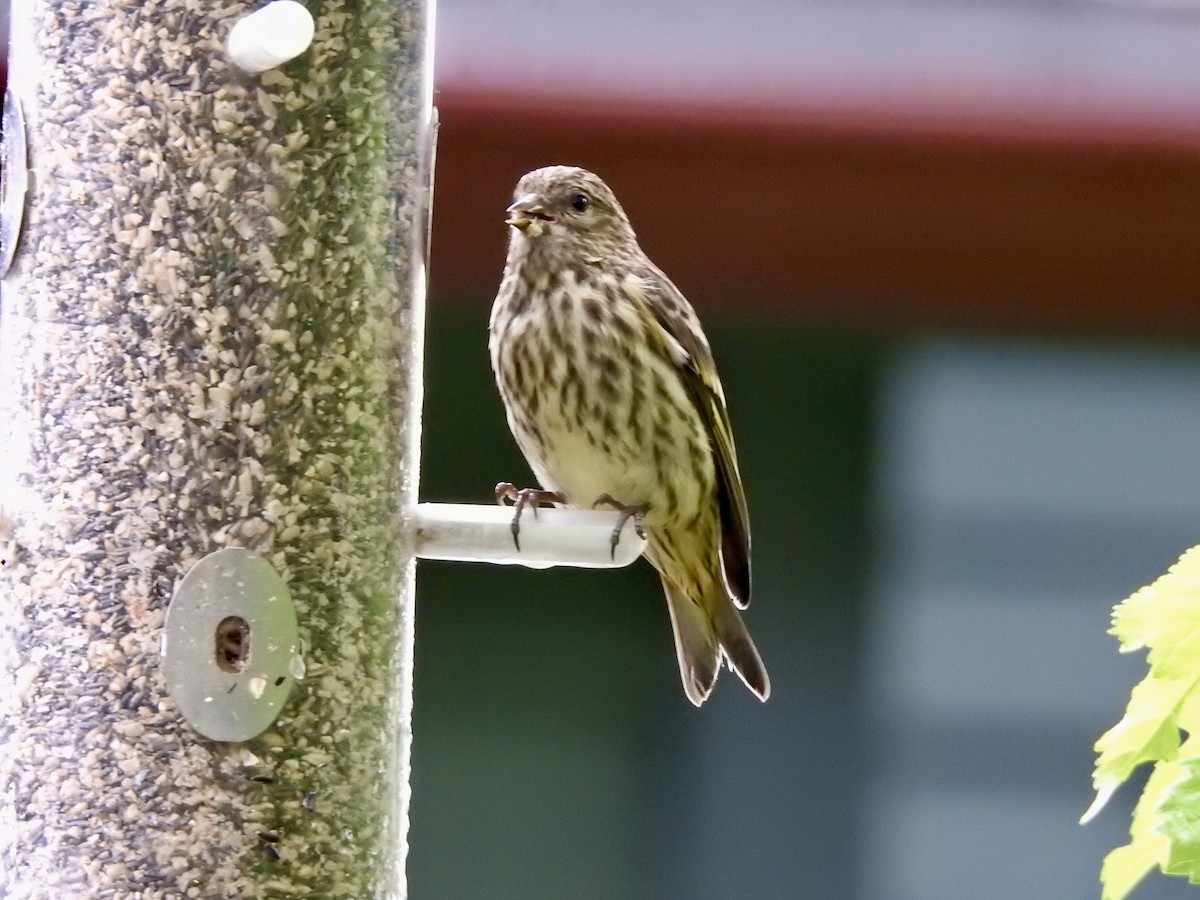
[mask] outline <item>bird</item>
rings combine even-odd
[[[751,583],[749,517],[724,395],[709,344],[694,309],[667,276],[643,252],[625,211],[608,185],[598,175],[576,166],[555,165],[536,169],[520,178],[505,214],[510,230],[505,266],[489,320],[489,353],[508,424],[540,487],[520,489],[505,481],[496,486],[497,501],[513,501],[513,535],[518,544],[521,510],[547,503],[570,508],[614,507],[620,512],[612,540],[614,547],[628,518],[646,542],[645,555],[659,574],[666,597],[684,694],[698,708],[710,696],[723,662],[763,702],[770,696],[770,678],[739,612],[750,603]]]

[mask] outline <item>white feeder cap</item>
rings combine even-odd
[[[275,0],[265,6],[237,21],[230,32],[227,43],[229,57],[236,66],[249,73],[256,74],[278,66],[300,55],[309,47],[313,39],[315,26],[311,13],[297,0]]]

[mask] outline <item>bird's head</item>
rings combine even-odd
[[[555,246],[586,248],[601,253],[610,248],[620,248],[635,243],[636,239],[626,216],[611,189],[595,174],[580,168],[565,166],[552,166],[534,170],[521,178],[514,192],[514,201],[507,209],[507,223],[527,240]]]

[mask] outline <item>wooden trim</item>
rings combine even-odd
[[[501,213],[518,175],[538,165],[567,162],[595,169],[618,191],[647,251],[702,309],[728,304],[728,311],[790,321],[886,327],[1004,327],[1200,335],[1200,126],[1147,117],[1078,121],[956,111],[720,109],[623,104],[597,99],[444,91],[437,98],[440,114],[432,279],[438,295],[491,299],[502,264],[505,236]]]

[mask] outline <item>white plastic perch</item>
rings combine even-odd
[[[520,518],[518,551],[512,531],[513,507],[499,505],[422,503],[416,506],[410,520],[418,558],[515,564],[536,568],[546,568],[558,565],[597,568],[626,567],[642,554],[646,542],[637,535],[632,520],[625,522],[615,549],[611,539],[619,514],[611,511],[540,508],[526,507]]]

